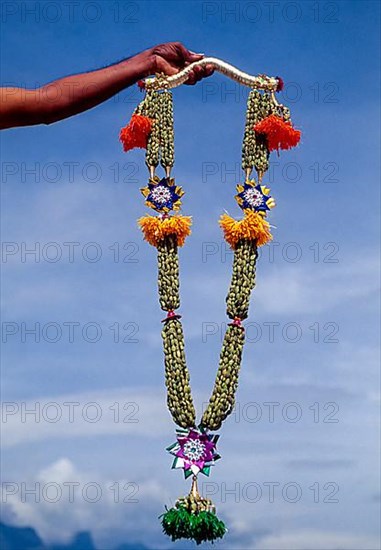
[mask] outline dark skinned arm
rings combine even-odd
[[[110,66],[90,72],[68,76],[57,80],[34,90],[29,90],[21,88],[0,88],[0,129],[23,126],[42,124],[50,124],[75,115],[92,108],[110,98],[122,90],[134,84],[140,79],[159,72],[172,75],[191,63],[203,58],[203,54],[197,54],[187,50],[180,42],[172,42],[150,48],[132,57]],[[197,67],[192,72],[188,79],[187,84],[194,84],[201,79],[213,73],[213,69],[207,66],[203,68]]]

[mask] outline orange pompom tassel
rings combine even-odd
[[[164,218],[147,215],[142,217],[137,221],[142,230],[145,238],[151,245],[155,246],[168,235],[177,235],[177,243],[180,247],[184,245],[186,237],[190,235],[191,231],[192,220],[190,216],[177,215],[177,216],[166,217]]]
[[[289,149],[296,146],[300,142],[301,132],[293,128],[290,122],[286,122],[281,118],[272,114],[259,122],[254,127],[255,132],[266,135],[269,151],[283,149]]]
[[[126,152],[136,147],[142,148],[146,148],[148,139],[152,126],[152,120],[148,117],[143,115],[133,114],[129,123],[125,127],[121,129],[119,137],[120,141],[122,142],[124,151]]]
[[[223,230],[225,240],[229,243],[233,250],[240,239],[255,240],[258,247],[268,243],[272,238],[269,223],[265,220],[263,216],[256,212],[249,210],[245,210],[243,219],[237,221],[225,213],[220,218],[219,224]]]

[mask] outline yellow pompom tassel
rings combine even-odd
[[[245,216],[242,220],[236,221],[227,214],[223,214],[220,219],[219,223],[223,230],[225,239],[230,245],[234,249],[237,243],[241,239],[248,239],[256,241],[257,246],[261,246],[272,240],[269,223],[265,220],[263,216],[250,210],[245,210]]]
[[[145,238],[151,245],[156,246],[166,235],[175,234],[177,237],[177,242],[178,246],[183,246],[186,238],[191,232],[192,217],[181,215],[163,218],[147,215],[142,217],[137,221],[142,230]]]

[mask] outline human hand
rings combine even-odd
[[[161,72],[169,76],[176,74],[185,67],[194,62],[204,58],[204,54],[195,53],[189,50],[181,42],[169,42],[154,47],[148,50],[148,55],[150,70],[151,74],[159,73]],[[191,72],[185,84],[194,85],[203,78],[207,77],[213,74],[214,70],[210,64],[205,66],[196,66]]]

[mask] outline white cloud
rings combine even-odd
[[[90,469],[81,471],[69,458],[61,457],[41,469],[24,483],[27,488],[37,487],[37,493],[40,497],[39,502],[25,492],[25,488],[19,483],[15,493],[9,485],[2,486],[2,500],[10,511],[13,524],[34,527],[45,541],[68,541],[76,532],[86,530],[91,532],[96,542],[102,548],[105,535],[115,529],[119,531],[119,540],[134,540],[159,547],[157,541],[165,548],[168,540],[160,536],[160,523],[154,520],[168,498],[168,489],[163,478],[149,476],[134,487],[125,479],[111,480]],[[294,527],[285,532],[279,525],[280,513],[265,506],[255,510],[255,525],[253,525],[253,507],[247,503],[245,507],[232,501],[220,505],[216,500],[221,515],[228,518],[229,533],[223,541],[218,543],[219,547],[231,550],[242,550],[243,546],[241,541],[245,541],[245,549],[255,550],[379,550],[377,538],[371,534],[363,534],[354,527],[345,531],[334,531],[327,529]],[[298,513],[294,507],[287,509],[283,507],[281,513],[282,520],[288,519],[291,524],[298,518]],[[267,535],[263,525],[271,525],[272,533]]]
[[[315,530],[297,530],[299,531],[285,532],[267,536],[261,539],[258,543],[254,543],[250,548],[260,550],[351,550],[379,550],[379,539],[374,536],[363,534],[330,532]]]
[[[379,289],[379,263],[375,256],[365,254],[360,256],[353,257],[350,264],[321,264],[312,268],[308,267],[287,265],[276,270],[274,264],[274,271],[258,282],[260,289],[256,295],[257,302],[261,304],[264,311],[276,314],[320,313],[354,299],[368,297]]]
[[[159,390],[131,388],[122,388],[107,392],[80,393],[53,397],[41,397],[35,400],[21,401],[4,401],[2,405],[2,448],[39,441],[61,438],[118,434],[146,437],[157,436],[165,432],[168,420],[168,414],[166,410],[164,388]],[[30,414],[26,411],[36,411]]]
[[[103,478],[94,472],[79,470],[69,459],[62,457],[38,472],[35,477],[17,485],[15,493],[15,487],[9,484],[2,484],[2,501],[11,512],[14,525],[33,526],[45,541],[68,542],[77,531],[89,530],[96,536],[104,530],[110,531],[123,525],[124,532],[138,533],[140,528],[147,533],[147,520],[139,503],[148,500],[154,502],[157,509],[161,509],[163,494],[166,490],[158,481],[149,479],[138,484],[122,479],[114,481]],[[26,492],[33,488],[37,497]]]

